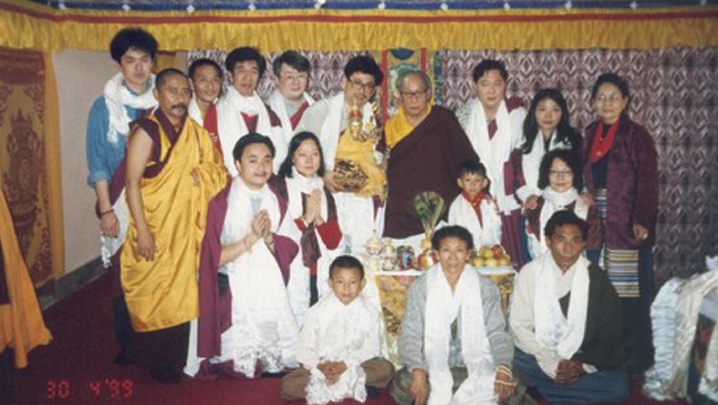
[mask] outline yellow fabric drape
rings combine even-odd
[[[2,246],[3,256],[0,260],[4,260],[6,281],[11,304],[0,305],[0,353],[7,348],[13,348],[15,357],[15,364],[17,368],[23,368],[27,366],[27,355],[35,346],[48,344],[52,338],[50,333],[45,326],[32,283],[18,244],[9,210],[4,195],[0,191],[0,242]]]
[[[121,253],[121,277],[123,290],[133,328],[138,331],[150,331],[168,328],[188,321],[198,316],[198,287],[196,278],[201,244],[204,233],[208,202],[226,183],[226,170],[207,132],[193,120],[187,119],[183,128],[162,171],[154,178],[143,178],[140,185],[144,214],[155,243],[156,251],[154,261],[148,261],[141,257],[137,250],[137,232],[135,221],[131,218],[126,240]],[[160,126],[161,156],[164,161],[170,147],[169,139]],[[199,186],[195,186],[190,173],[196,169],[200,177]],[[149,119],[159,122],[154,116]]]
[[[0,181],[14,222],[14,226],[20,247],[34,284],[39,286],[58,275],[64,273],[64,251],[60,160],[59,124],[56,85],[50,56],[34,51],[23,51],[0,48],[0,86],[6,89],[0,97]]]
[[[106,50],[113,35],[121,28],[131,25],[144,27],[155,35],[164,50],[211,49],[231,49],[240,44],[258,46],[264,52],[277,52],[288,48],[327,51],[405,48],[448,49],[562,49],[602,48],[621,49],[654,49],[684,46],[689,47],[718,46],[718,6],[706,6],[638,9],[634,10],[600,9],[545,10],[541,9],[417,11],[389,10],[294,10],[162,12],[140,12],[68,10],[57,10],[42,5],[0,0],[0,46],[56,52],[66,49]]]
[[[398,112],[391,118],[387,122],[385,129],[386,144],[390,149],[413,131],[414,127],[407,120],[403,107],[400,107]],[[431,110],[431,104],[429,106],[421,121],[428,115]]]

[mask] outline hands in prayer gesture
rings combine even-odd
[[[311,193],[306,200],[305,211],[304,216],[304,220],[307,225],[314,223],[315,226],[318,226],[324,223],[324,220],[321,215],[322,190],[318,189],[314,189]]]
[[[577,381],[585,372],[582,363],[577,361],[564,359],[559,362],[556,373],[555,382],[559,384],[568,384]]]
[[[343,361],[339,361],[335,362],[325,362],[321,363],[316,367],[324,374],[327,385],[332,385],[336,383],[344,372],[348,369],[346,365]]]
[[[263,239],[269,247],[273,242],[273,236],[271,230],[272,225],[271,220],[267,211],[265,210],[261,210],[256,213],[252,220],[251,227],[253,233],[259,238]]]

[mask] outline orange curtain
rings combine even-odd
[[[64,273],[64,248],[62,218],[62,206],[57,98],[53,67],[50,56],[34,51],[22,51],[0,48],[0,185],[5,196],[21,251],[27,265],[33,283],[37,288],[57,275]]]

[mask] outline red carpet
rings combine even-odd
[[[116,353],[110,310],[110,278],[106,275],[46,311],[45,320],[54,337],[50,345],[36,349],[30,354],[29,367],[23,370],[16,370],[7,366],[12,353],[5,352],[0,358],[0,405],[65,404],[145,404],[160,405],[183,404],[240,404],[263,405],[301,403],[282,401],[279,397],[279,379],[266,379],[250,381],[241,381],[226,379],[211,381],[196,381],[186,378],[178,385],[165,386],[154,382],[146,371],[134,366],[116,366],[113,361]],[[643,399],[637,389],[626,404],[669,404]],[[395,403],[385,389],[379,398],[365,403],[375,405]],[[343,404],[356,404],[353,400]]]

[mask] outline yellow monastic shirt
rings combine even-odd
[[[32,283],[16,237],[10,213],[2,191],[0,191],[0,239],[3,254],[0,260],[4,260],[5,275],[10,303],[5,305],[0,305],[0,353],[7,347],[13,347],[16,367],[23,368],[27,366],[27,355],[35,346],[48,344],[51,339],[51,334],[45,326]]]
[[[405,114],[403,107],[400,107],[399,111],[391,118],[387,122],[385,128],[385,138],[387,147],[390,149],[412,132],[414,128],[407,120]],[[430,106],[421,121],[428,115],[431,110]]]
[[[225,186],[227,179],[226,169],[206,130],[188,117],[174,147],[156,117],[152,115],[151,120],[158,124],[160,131],[160,161],[167,161],[160,173],[154,177],[142,179],[140,185],[144,214],[156,246],[154,261],[148,261],[139,255],[137,248],[137,231],[135,221],[131,216],[126,240],[121,253],[121,282],[133,329],[137,331],[152,331],[179,325],[198,316],[198,286],[196,277],[199,261],[201,244],[204,234],[209,201]],[[200,179],[198,187],[193,181],[191,173],[196,168]]]

